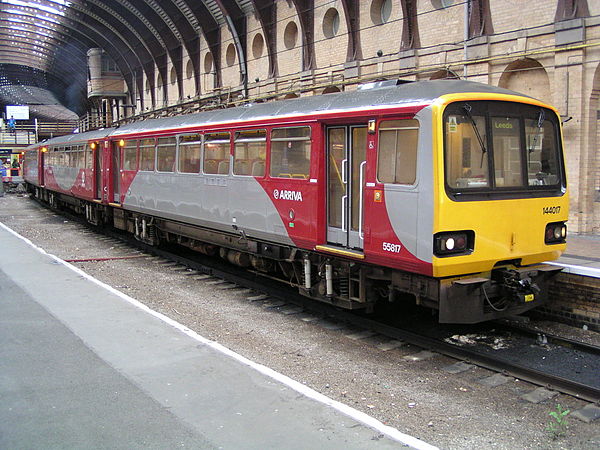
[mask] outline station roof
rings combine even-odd
[[[275,0],[35,0],[0,0],[0,79],[2,103],[14,102],[18,95],[11,91],[13,85],[30,85],[53,92],[62,103],[75,110],[78,106],[72,101],[85,99],[86,82],[87,52],[90,48],[101,48],[115,61],[131,90],[135,82],[140,88],[143,72],[153,81],[156,67],[166,80],[167,61],[171,61],[181,78],[183,49],[192,57],[199,55],[199,37],[203,35],[214,54],[219,48],[219,29],[224,23],[236,34],[243,35],[245,31],[245,16],[252,12],[272,8]],[[199,58],[192,58],[196,65]]]

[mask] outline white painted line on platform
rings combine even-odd
[[[326,405],[357,421],[362,423],[371,428],[378,431],[396,441],[420,450],[438,450],[438,448],[410,435],[405,434],[394,428],[386,425],[369,415],[347,405],[332,399],[268,367],[252,361],[245,357],[214,341],[207,339],[184,325],[150,308],[144,304],[104,283],[76,267],[39,247],[1,222],[0,226],[26,243],[41,253],[46,255],[80,275],[121,298],[136,307],[150,314],[180,331],[199,342],[206,345],[219,352],[230,357],[283,384],[309,398]]]
[[[574,265],[557,262],[547,262],[547,264],[563,267],[563,272],[573,274],[579,275],[596,278],[600,278],[600,269],[592,267],[587,267],[578,265]]]

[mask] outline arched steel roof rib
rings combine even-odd
[[[138,13],[130,14],[129,21],[120,16],[117,11],[111,11],[96,1],[92,0],[86,8],[77,3],[70,3],[70,9],[66,10],[64,15],[54,14],[59,20],[33,15],[34,6],[26,10],[18,5],[11,5],[15,15],[32,18],[28,22],[36,25],[46,20],[55,27],[46,27],[50,32],[67,35],[71,38],[74,33],[78,33],[84,37],[88,47],[102,47],[116,62],[125,77],[131,92],[133,83],[137,83],[140,92],[143,92],[142,79],[139,73],[134,67],[139,67],[146,72],[154,89],[154,67],[163,68],[163,76],[166,80],[166,54],[167,48],[154,28],[144,38],[133,30],[147,28],[139,24],[149,25],[149,20],[140,21],[140,17],[144,19],[144,14]],[[115,4],[123,11],[123,3],[126,7],[128,2],[103,2]],[[158,41],[160,45],[154,45],[150,50],[149,45]],[[175,38],[173,41],[175,49],[179,44]],[[131,18],[137,18],[138,23],[131,23]],[[62,33],[61,28],[67,29],[69,33]],[[45,14],[53,15],[51,11],[45,11]],[[93,20],[81,20],[87,16]],[[129,26],[122,24],[125,20]]]
[[[48,84],[48,78],[53,83],[62,84],[66,80],[57,78],[56,75],[50,73],[44,70],[12,63],[2,64],[1,71],[2,75],[6,77],[16,78],[28,78],[28,80],[31,84],[24,87],[37,87],[46,89]]]
[[[199,83],[200,79],[199,74],[200,62],[199,64],[200,46],[200,42],[199,37],[201,33],[201,27],[193,12],[185,0],[171,0],[175,7],[168,9],[171,13],[173,21],[181,35],[183,45],[194,67],[194,84],[196,87],[196,92],[199,92]],[[173,61],[176,67],[179,91],[179,98],[183,99],[184,93],[183,89],[184,79],[183,54],[180,51],[180,61]]]
[[[247,85],[248,81],[247,72],[247,64],[246,41],[245,37],[246,33],[246,18],[244,13],[235,0],[215,0],[223,16],[234,41],[238,56],[238,63],[240,70],[240,81],[243,86],[243,96],[247,99]]]
[[[177,23],[183,38],[183,42],[186,47],[187,52],[193,67],[194,84],[195,88],[195,94],[199,93],[201,88],[200,83],[201,78],[200,50],[200,36],[203,32],[200,22],[192,9],[186,0],[172,0],[183,16]],[[183,97],[183,82],[180,85],[180,96]],[[183,66],[182,73],[183,75]]]
[[[196,1],[192,0],[188,3],[189,11],[192,12],[198,23],[201,31],[206,41],[213,58],[215,82],[213,86],[217,87],[221,86],[220,42],[221,43],[219,28],[220,24],[217,17],[221,17],[223,23],[225,23],[216,4],[213,2],[213,9],[208,8],[204,1]],[[198,78],[200,74],[200,64],[198,70]]]
[[[139,97],[143,108],[145,101],[144,102],[145,87],[143,81],[143,73],[145,73],[150,85],[151,101],[154,102],[155,82],[155,69],[162,65],[164,57],[167,51],[167,45],[157,28],[154,27],[153,21],[148,18],[148,13],[155,20],[154,11],[148,9],[144,12],[140,11],[140,7],[146,8],[145,4],[136,1],[136,7],[132,2],[125,0],[106,0],[95,3],[103,3],[110,7],[111,10],[119,11],[130,28],[136,30],[139,37],[138,43],[134,46],[139,52],[141,64],[139,68],[135,66],[131,75],[138,90],[131,92],[133,97],[134,94]],[[134,105],[136,99],[132,97]]]
[[[41,63],[33,67],[43,70],[51,70],[66,76],[73,72],[71,67],[67,65],[60,67],[53,68],[54,61],[48,67],[48,60],[52,58],[56,55],[56,50],[47,48],[6,34],[0,33],[4,40],[10,38],[15,42],[20,44],[18,49],[7,46],[4,44],[0,44],[0,53],[6,53],[13,54],[9,60],[4,61],[4,58],[0,58],[0,62],[11,63],[18,60],[24,62],[24,65],[30,65],[35,63],[34,59],[41,59]],[[79,59],[79,65],[85,65],[87,61],[85,55],[74,55],[71,51],[64,50],[72,56],[74,60]],[[30,51],[24,54],[23,50]]]
[[[10,73],[13,80],[23,83],[23,77],[30,77],[25,68],[37,69],[43,73],[46,82],[37,85],[54,93],[57,98],[71,99],[69,104],[77,109],[81,101],[73,103],[73,97],[68,95],[72,88],[80,84],[82,93],[85,88],[85,72],[72,71],[72,67],[85,67],[87,63],[86,49],[93,43],[89,39],[86,43],[75,34],[67,34],[64,27],[54,27],[46,25],[41,22],[33,23],[4,14],[7,18],[1,22],[8,25],[1,25],[2,28],[11,31],[15,30],[23,35],[22,39],[28,39],[32,42],[27,45],[48,45],[51,41],[58,48],[53,54],[46,57],[44,61],[40,61],[39,55],[34,61],[31,54],[22,51],[16,56],[12,55],[8,58],[0,56],[1,71],[5,74]],[[76,61],[72,64],[65,64],[60,55],[64,52],[69,55],[68,61]],[[20,64],[19,69],[12,68],[16,64]],[[9,37],[15,39],[16,33]],[[0,51],[0,55],[7,52]]]
[[[200,54],[200,36],[203,35],[213,56],[215,75],[215,87],[221,87],[221,26],[227,25],[237,50],[241,84],[246,87],[248,82],[247,63],[248,44],[246,39],[248,14],[255,13],[259,20],[267,46],[269,65],[269,78],[277,75],[275,24],[275,0],[72,0],[68,2],[60,0],[3,0],[0,4],[0,30],[13,30],[20,26],[19,32],[0,31],[0,35],[6,42],[10,37],[18,46],[3,42],[0,46],[0,63],[16,63],[47,72],[64,84],[77,81],[77,73],[63,59],[70,59],[82,72],[87,62],[87,49],[100,47],[114,60],[124,77],[133,101],[138,94],[143,107],[145,88],[143,82],[145,73],[151,89],[152,101],[156,105],[156,70],[161,75],[166,101],[170,81],[169,60],[173,63],[180,101],[183,96],[184,77],[183,52],[184,47],[192,63],[196,93],[200,92],[201,69]],[[303,42],[303,70],[315,68],[314,49],[314,0],[292,0],[299,16]],[[357,11],[358,0],[344,0],[343,5],[349,25],[353,54],[356,59],[357,40],[351,21]]]
[[[275,0],[252,0],[252,4],[260,22],[266,44],[268,61],[269,62],[268,77],[273,78],[277,77],[278,74],[276,41],[275,32],[276,17]]]
[[[155,68],[161,65],[166,49],[164,42],[157,31],[141,13],[126,2],[102,1],[90,0],[91,8],[96,14],[107,13],[114,22],[120,33],[128,39],[137,57],[138,64],[133,66],[128,72],[123,72],[123,77],[131,79],[130,93],[138,93],[142,102],[144,94],[143,76],[136,76],[138,68],[145,73],[151,84],[151,92],[154,92],[155,82],[154,78]],[[136,83],[137,91],[132,89],[132,83]],[[133,103],[136,100],[132,98]]]
[[[356,61],[362,58],[362,52],[360,42],[360,21],[359,0],[343,0],[341,1],[344,12],[348,33],[348,42],[346,62]]]
[[[7,21],[11,24],[18,24],[18,30],[32,34],[32,39],[37,40],[39,39],[36,37],[40,35],[39,30],[41,29],[48,34],[41,34],[46,39],[54,39],[66,43],[70,43],[73,41],[80,44],[83,52],[85,53],[92,42],[89,38],[86,43],[77,36],[73,36],[62,31],[64,27],[58,28],[54,28],[47,26],[43,23],[38,23],[34,24],[14,18],[8,18]],[[15,27],[4,25],[2,26],[8,29],[15,29]],[[63,36],[68,36],[68,40],[63,38]],[[28,27],[32,29],[23,29],[23,27]],[[1,16],[7,13],[2,13]]]
[[[167,100],[168,72],[168,57],[174,64],[181,59],[181,53],[182,37],[169,14],[163,6],[164,3],[171,3],[169,2],[159,2],[155,0],[145,0],[138,7],[142,13],[148,17],[152,17],[151,22],[157,26],[157,30],[166,44],[165,49],[165,53],[157,58],[157,67],[162,79],[163,85],[163,101]],[[175,70],[181,72],[181,68],[175,67]]]
[[[26,48],[39,49],[43,50],[48,56],[46,63],[50,62],[51,65],[55,62],[50,58],[55,54],[54,47],[59,47],[75,59],[81,59],[85,65],[86,61],[86,52],[81,48],[75,47],[72,43],[56,37],[52,38],[53,43],[36,40],[35,41],[30,37],[14,33],[10,33],[5,30],[10,30],[10,29],[0,24],[0,36],[3,38],[0,41],[0,48],[4,47],[8,49],[15,47],[6,43],[19,43],[18,48],[21,50]],[[70,49],[76,49],[76,52]],[[59,42],[64,45],[60,46]]]
[[[314,0],[293,0],[300,23],[302,40],[302,71],[311,70],[316,69],[316,64],[314,46]]]
[[[41,22],[45,22],[53,24],[58,28],[63,28],[69,31],[65,35],[71,36],[71,33],[77,33],[90,43],[90,47],[97,46],[100,42],[100,46],[105,49],[121,69],[123,73],[132,73],[130,62],[128,61],[137,59],[134,51],[123,38],[105,21],[98,17],[99,21],[93,16],[88,13],[84,14],[101,25],[102,31],[98,30],[91,25],[89,20],[84,20],[72,14],[63,16],[51,12],[45,11],[45,13],[51,16],[58,16],[61,18],[60,22],[49,17],[35,16],[26,11],[20,12],[18,9],[9,13],[22,17],[31,17],[35,19],[36,23]],[[123,43],[129,59],[121,53],[120,49],[113,43],[115,40],[105,36],[107,33],[115,37]],[[57,31],[54,28],[50,27],[53,31]]]
[[[20,10],[12,4],[12,10],[3,9],[1,14],[3,27],[9,30],[17,30],[18,33],[26,35],[32,42],[50,39],[56,39],[56,35],[67,35],[62,31],[63,27],[54,20],[50,18],[34,16],[32,12]],[[41,64],[36,63],[35,67],[41,68],[44,70],[52,70],[55,58],[51,57]],[[25,65],[32,65],[26,61],[31,58],[31,54],[20,49],[21,56],[18,60]],[[57,69],[68,79],[73,75],[72,69],[68,70],[63,64],[61,69]],[[43,39],[40,39],[40,29],[43,29]],[[9,62],[13,62],[17,59],[13,57]],[[39,21],[33,24],[32,20]],[[82,48],[87,47],[83,43]]]
[[[102,46],[118,65],[120,59],[128,70],[124,71],[120,65],[121,69],[130,92],[132,91],[132,80],[130,75],[133,71],[131,62],[137,60],[140,65],[142,65],[138,55],[125,37],[121,33],[102,17],[89,10],[72,6],[77,4],[72,2],[71,7],[94,21],[94,25],[98,24],[102,25],[97,29],[90,24],[88,20],[84,21],[69,17],[79,23],[93,30],[94,34],[98,35],[98,40],[94,39],[97,42],[106,42],[110,47]],[[115,58],[112,53],[107,49],[112,46],[117,52],[119,57]],[[115,44],[119,42],[122,43],[122,47]],[[106,33],[108,34],[108,40],[107,38]]]

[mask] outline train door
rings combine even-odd
[[[328,243],[349,248],[363,249],[363,193],[366,158],[367,132],[366,126],[332,126],[327,128],[327,202],[327,239]]]
[[[42,187],[46,186],[44,181],[45,177],[44,169],[45,167],[44,163],[45,161],[45,155],[47,151],[47,147],[42,147],[38,152],[38,169],[39,185]]]
[[[121,148],[118,142],[112,142],[111,161],[111,166],[112,174],[111,178],[112,192],[112,201],[115,203],[120,203],[120,196],[121,174]]]
[[[102,174],[103,170],[101,145],[96,145],[94,151],[94,159],[93,166],[94,174],[95,194],[95,198],[99,200],[102,199]]]

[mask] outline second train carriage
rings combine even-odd
[[[564,251],[568,202],[559,116],[554,108],[517,93],[472,82],[446,80],[377,86],[352,92],[274,102],[134,123],[120,127],[53,139],[33,147],[25,157],[25,177],[31,191],[52,204],[72,207],[95,223],[109,223],[155,245],[161,240],[174,241],[207,254],[219,253],[232,262],[275,274],[298,286],[302,294],[348,308],[372,308],[376,301],[394,301],[400,293],[412,294],[418,303],[439,310],[440,322],[477,322],[525,311],[546,301],[549,278],[555,273],[555,267],[539,263],[556,258]]]

